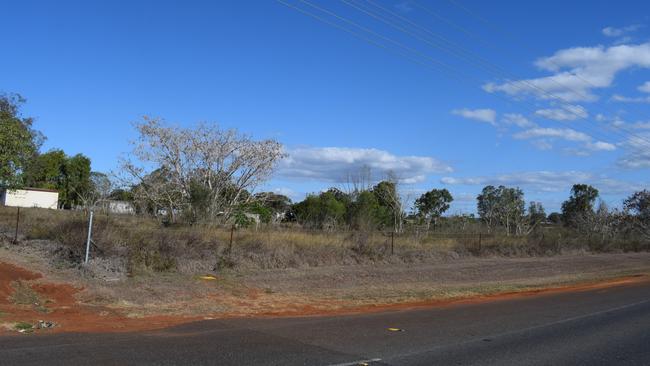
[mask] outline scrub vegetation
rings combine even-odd
[[[271,177],[277,165],[284,157],[282,145],[274,140],[256,140],[235,130],[225,130],[215,125],[201,124],[191,127],[178,127],[159,119],[146,117],[134,124],[138,137],[120,163],[120,173],[111,175],[90,171],[91,160],[80,154],[70,157],[60,150],[38,152],[43,136],[32,128],[32,119],[21,116],[20,107],[25,99],[16,95],[2,95],[0,99],[1,138],[15,145],[3,145],[0,158],[9,169],[0,170],[0,188],[11,189],[27,186],[54,189],[59,192],[61,210],[24,209],[20,219],[19,232],[24,244],[37,245],[46,241],[56,257],[69,266],[79,265],[84,257],[90,210],[95,212],[90,258],[108,271],[133,275],[144,272],[203,272],[243,268],[270,269],[377,263],[416,263],[450,257],[473,256],[545,256],[571,252],[601,252],[646,251],[650,248],[650,191],[635,192],[622,205],[622,210],[611,209],[598,200],[599,190],[586,184],[574,184],[570,197],[562,204],[562,212],[547,214],[541,202],[526,202],[523,191],[519,187],[486,186],[477,197],[477,214],[447,215],[454,198],[446,189],[433,188],[418,197],[408,197],[402,192],[400,179],[392,174],[377,180],[368,167],[348,177],[347,182],[294,203],[288,197],[271,192],[252,193]],[[16,208],[0,207],[0,229],[8,241],[13,241],[16,213]],[[111,213],[110,204],[117,201],[131,209],[129,216]]]

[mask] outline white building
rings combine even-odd
[[[6,206],[34,208],[32,207],[41,208],[58,209],[58,199],[59,193],[54,190],[34,188],[23,188],[25,189],[7,190],[3,190],[0,194],[0,204]]]
[[[114,214],[128,214],[132,215],[136,213],[134,205],[130,202],[126,201],[112,200],[108,200],[101,204],[103,211]]]

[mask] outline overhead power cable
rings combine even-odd
[[[445,45],[436,44],[427,39],[396,24],[367,8],[363,8],[346,0],[340,0],[348,5],[402,32],[426,43],[431,46],[452,54],[467,61],[475,64],[480,68],[494,75],[507,78],[520,79],[519,83],[524,84],[532,90],[544,95],[550,99],[560,101],[568,107],[563,108],[565,112],[574,116],[574,119],[586,119],[583,115],[573,110],[574,104],[567,99],[546,90],[514,74],[460,46],[440,35],[435,33],[424,27],[370,0],[366,0],[366,2],[387,13],[435,37],[445,43]],[[626,130],[620,129],[615,131],[618,136],[624,138],[635,137],[644,138],[633,134]],[[527,91],[527,89],[516,84],[510,84],[522,91]],[[567,88],[554,79],[550,79],[560,87]]]
[[[509,38],[516,38],[516,32],[508,32],[497,25],[469,9],[457,0],[447,0],[452,4],[471,16],[478,20],[487,27]],[[598,89],[599,87],[595,85],[590,81],[572,70],[566,69],[561,65],[549,58],[547,62],[559,70],[564,69],[567,74],[579,80],[582,84],[591,88]],[[637,132],[624,127],[624,126],[611,125],[607,127],[627,132],[631,137],[643,140],[647,143],[650,143],[650,140],[648,140]],[[549,80],[580,96],[586,100],[589,96],[564,83],[549,76]],[[438,18],[442,17],[429,8],[421,4],[418,1],[412,0],[409,3],[421,9],[430,15]],[[650,117],[637,108],[633,108],[641,119],[650,121]],[[518,42],[517,47],[522,47],[525,49],[531,50],[530,46],[525,42]],[[611,113],[612,112],[599,105],[595,105],[599,112]],[[464,28],[464,33],[476,35]],[[504,48],[497,45],[501,50],[509,51]],[[481,43],[485,44],[487,42],[483,41]]]
[[[465,73],[460,73],[451,67],[411,47],[403,45],[402,43],[393,39],[382,35],[349,19],[339,15],[331,11],[305,0],[299,1],[319,11],[357,28],[394,45],[405,51],[414,53],[419,57],[423,57],[429,62],[442,67],[446,70],[451,71],[455,74],[459,73],[464,79],[460,81],[466,82],[466,78],[477,80]],[[386,45],[371,39],[365,36],[360,35],[356,32],[352,31],[347,28],[316,15],[309,11],[281,0],[276,0],[286,6],[318,20],[324,23],[350,33],[363,40],[379,47],[390,50]],[[410,61],[414,61],[419,64],[423,64],[419,58],[408,57]],[[492,94],[506,100],[510,104],[510,100],[498,94]],[[399,56],[404,56],[404,52],[399,52]],[[571,126],[574,131],[577,126]],[[598,137],[606,141],[607,138]],[[559,124],[561,124],[557,121],[553,121]]]

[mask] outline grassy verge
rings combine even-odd
[[[500,256],[513,257],[547,256],[573,252],[606,252],[641,251],[650,249],[650,243],[630,239],[605,241],[581,237],[558,226],[526,236],[489,235],[467,232],[433,233],[411,232],[394,236],[379,232],[337,231],[317,231],[305,230],[297,226],[271,226],[255,229],[234,230],[232,245],[230,228],[197,225],[193,226],[179,225],[166,226],[153,219],[144,217],[95,215],[91,258],[100,271],[125,275],[167,272],[195,273],[221,271],[232,269],[278,269],[383,263],[392,264],[424,263],[445,258]],[[53,254],[67,265],[79,265],[84,257],[88,218],[83,212],[58,210],[24,209],[21,213],[20,232],[23,245],[51,243]],[[0,207],[0,232],[13,233],[16,210],[9,207]]]

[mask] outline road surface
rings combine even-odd
[[[551,293],[497,301],[432,308],[346,316],[294,318],[211,320],[187,324],[159,331],[119,334],[75,334],[25,335],[0,337],[0,365],[132,365],[139,364],[175,365],[435,365],[650,365],[650,281],[574,292]]]

